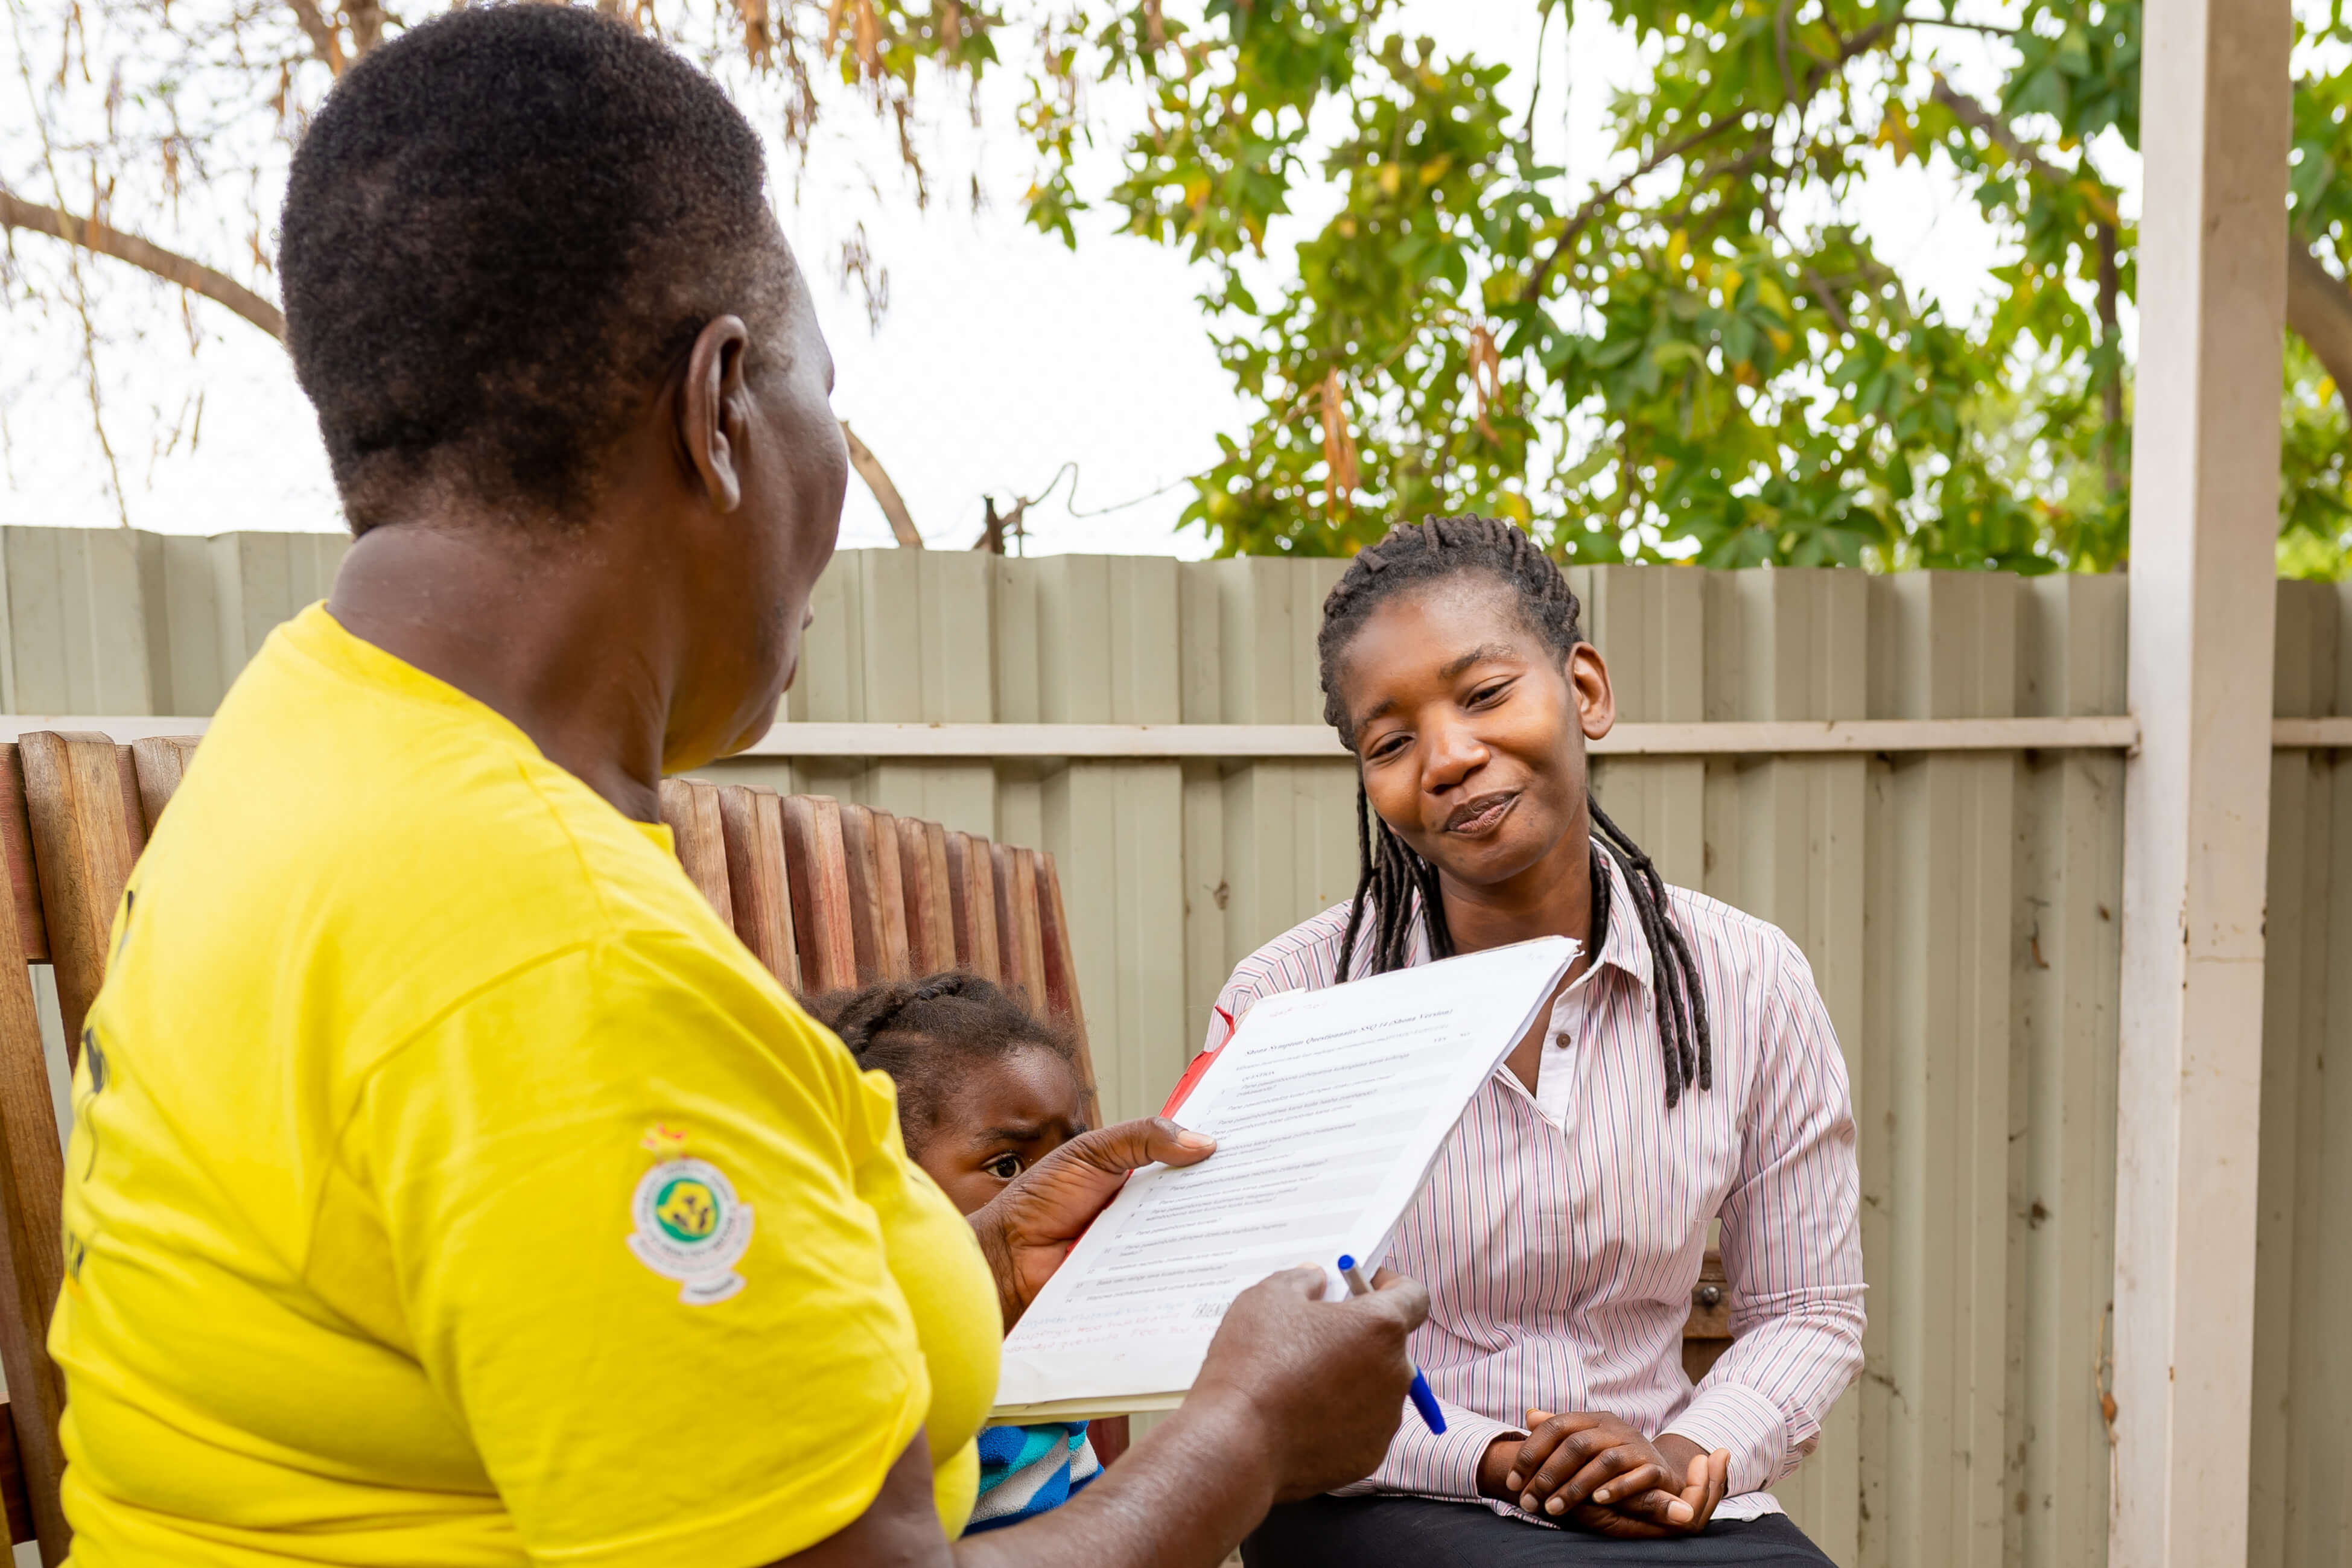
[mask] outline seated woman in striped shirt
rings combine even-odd
[[[1844,1065],[1806,959],[1778,928],[1663,879],[1589,795],[1586,742],[1607,734],[1615,716],[1606,664],[1580,632],[1578,602],[1557,566],[1509,523],[1454,517],[1397,529],[1356,558],[1328,599],[1318,643],[1327,716],[1359,759],[1361,875],[1356,898],[1278,936],[1238,967],[1223,992],[1213,1043],[1260,998],[1551,934],[1585,944],[1553,1006],[1474,1100],[1392,1242],[1390,1262],[1429,1284],[1433,1311],[1411,1348],[1447,1410],[1444,1436],[1407,1419],[1379,1471],[1349,1492],[1276,1508],[1244,1549],[1251,1565],[1696,1563],[1826,1564],[1768,1492],[1817,1442],[1823,1416],[1861,1368],[1864,1314],[1854,1134]],[[1735,1342],[1695,1389],[1684,1373],[1679,1342],[1713,1219],[1719,1216]]]

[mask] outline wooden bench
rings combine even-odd
[[[58,1497],[62,1464],[57,1432],[64,1384],[47,1351],[47,1324],[64,1277],[61,1232],[62,1149],[28,964],[52,964],[69,1061],[78,1061],[83,1020],[103,978],[112,920],[135,859],[170,801],[198,744],[194,737],[151,737],[125,747],[100,734],[34,732],[0,749],[0,854],[9,883],[0,902],[0,951],[16,950],[23,962],[0,965],[0,1256],[10,1291],[0,1306],[0,1363],[10,1392],[0,1425],[0,1500],[12,1542],[37,1541],[43,1563],[62,1563],[70,1542]],[[961,967],[1004,986],[1075,1030],[1087,1092],[1097,1092],[1067,919],[1054,856],[823,796],[782,796],[761,787],[673,779],[662,786],[662,809],[687,874],[756,957],[790,989],[807,994]],[[1712,1251],[1695,1294],[1683,1359],[1695,1379],[1730,1342],[1720,1260]],[[1096,1448],[1107,1464],[1127,1447],[1126,1421],[1097,1422]]]
[[[689,879],[785,986],[805,995],[962,967],[1013,990],[1076,1032],[1087,1093],[1096,1086],[1057,869],[1050,853],[989,841],[929,822],[821,796],[780,797],[763,788],[670,779],[662,787],[662,809]]]
[[[65,1386],[46,1348],[50,1316],[65,1276],[60,1223],[63,1151],[27,963],[52,964],[69,1061],[79,1058],[83,1019],[102,978],[112,915],[136,854],[175,784],[194,740],[146,741],[122,747],[105,736],[42,732],[0,748],[0,859],[5,859],[8,885],[0,902],[0,951],[15,950],[23,961],[0,965],[0,1249],[10,1291],[0,1309],[0,1362],[9,1393],[0,1487],[12,1542],[35,1541],[43,1563],[62,1563],[70,1543],[58,1493],[63,1460],[57,1435]]]

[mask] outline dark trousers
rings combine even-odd
[[[1403,1497],[1321,1498],[1276,1507],[1242,1547],[1246,1568],[1646,1568],[1650,1565],[1767,1565],[1770,1568],[1831,1568],[1830,1560],[1785,1516],[1770,1515],[1749,1521],[1717,1521],[1695,1537],[1627,1542],[1502,1517],[1479,1505]]]

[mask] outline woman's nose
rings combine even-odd
[[[1466,724],[1442,722],[1426,731],[1423,776],[1423,789],[1434,793],[1458,785],[1488,758],[1488,750]]]

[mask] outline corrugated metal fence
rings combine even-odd
[[[2352,1339],[2344,1330],[2352,1293],[2352,752],[2281,748],[2273,753],[2267,909],[2252,1508],[2249,1558],[2253,1568],[2338,1568],[2352,1562]],[[2274,713],[2284,718],[2352,714],[2352,585],[2280,584]]]
[[[1810,956],[1851,1065],[1860,1122],[1870,1305],[1868,1370],[1783,1498],[1842,1564],[2079,1564],[2105,1558],[2110,1455],[2103,1413],[2111,1268],[2122,756],[2072,751],[1601,758],[1596,789],[1666,873],[1781,925]],[[1208,1005],[1231,966],[1260,942],[1353,890],[1354,785],[1345,758],[738,760],[711,774],[829,793],[1055,852],[1108,1111],[1152,1110],[1205,1030]],[[835,722],[1303,725],[1320,722],[1313,632],[1339,562],[845,552],[824,578],[790,719]],[[2121,579],[1606,567],[1572,572],[1627,721],[1990,718],[2123,713],[2126,597]],[[2253,1563],[2267,1568],[2346,1561],[2352,1360],[2329,1311],[2352,1283],[2352,1097],[2327,1077],[2328,1043],[2352,1030],[2352,917],[2330,925],[2330,887],[2352,888],[2352,780],[2332,751],[2280,751],[2275,764]],[[325,590],[340,539],[244,534],[206,540],[15,528],[0,531],[8,622],[0,694],[14,712],[205,713],[270,624]],[[2280,714],[2352,713],[2352,596],[2332,587],[2282,585]]]

